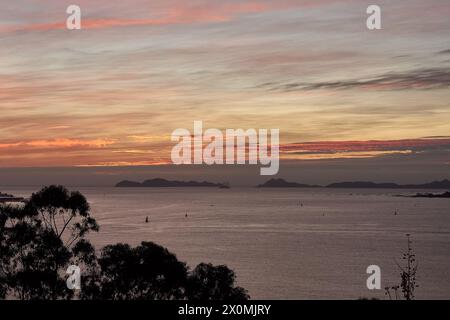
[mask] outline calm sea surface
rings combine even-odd
[[[406,248],[406,233],[410,233],[419,264],[417,298],[450,299],[450,199],[436,199],[393,197],[394,194],[414,194],[421,190],[380,190],[328,189],[267,189],[245,188],[220,189],[198,188],[125,189],[111,188],[71,188],[80,190],[88,199],[92,207],[93,214],[101,226],[101,232],[89,236],[98,249],[105,245],[124,241],[135,246],[142,241],[153,241],[166,247],[193,268],[200,261],[227,265],[236,271],[238,284],[246,288],[253,299],[290,299],[333,298],[356,299],[363,296],[385,298],[383,290],[369,291],[366,287],[366,268],[373,264],[380,266],[382,274],[382,287],[396,285],[399,281],[399,271],[395,261],[402,263],[401,257]],[[1,191],[13,193],[18,196],[28,196],[38,188],[3,187]],[[144,223],[147,215],[150,223]]]

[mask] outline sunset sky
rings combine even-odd
[[[206,128],[280,128],[282,160],[299,163],[317,161],[395,158],[401,163],[420,160],[423,166],[438,165],[444,178],[450,165],[450,2],[446,0],[417,1],[311,0],[244,1],[240,0],[120,0],[0,0],[0,168],[39,167],[138,166],[170,163],[170,133],[178,127],[192,130],[193,120],[202,120]],[[369,31],[366,27],[366,6],[375,3],[382,8],[382,30]],[[82,30],[65,30],[66,8],[71,4],[80,5],[82,12]]]

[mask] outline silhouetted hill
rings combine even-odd
[[[402,187],[409,188],[414,188],[433,189],[450,189],[450,180],[446,179],[439,181],[434,181],[429,183],[414,185],[405,185]]]
[[[294,182],[288,182],[283,179],[279,178],[278,179],[272,178],[266,182],[257,186],[259,188],[309,188],[314,187],[337,188],[356,188],[354,189],[363,188],[373,188],[396,189],[450,189],[450,182],[447,178],[441,181],[434,181],[429,183],[419,184],[408,184],[404,185],[393,183],[378,183],[367,181],[339,182],[330,184],[326,186],[311,185],[298,183]]]
[[[259,188],[300,188],[319,187],[314,185],[302,184],[294,182],[288,182],[283,179],[279,178],[280,179],[275,179],[273,178],[264,183],[257,186]]]
[[[142,187],[142,184],[138,182],[125,180],[116,184],[115,187]]]
[[[141,183],[133,181],[124,180],[116,184],[115,187],[172,187],[221,187],[224,185],[205,181],[201,182],[193,181],[172,181],[160,178],[156,178],[154,179],[145,180],[145,181]]]
[[[446,189],[450,188],[450,181],[446,179],[441,181],[434,181],[429,183],[419,184],[408,184],[404,185],[393,183],[385,183],[363,182],[347,182],[333,183],[326,186],[329,188],[392,188],[397,189],[395,188],[410,189]]]
[[[355,182],[345,182],[333,183],[326,186],[328,188],[396,188],[400,187],[400,186],[394,183],[378,183],[361,181],[357,181]]]

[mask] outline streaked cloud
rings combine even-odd
[[[225,2],[221,1],[217,1],[194,3],[189,4],[187,1],[177,2],[167,10],[163,11],[157,18],[141,19],[107,18],[87,18],[82,20],[82,29],[98,29],[118,27],[143,26],[161,26],[185,24],[207,23],[222,22],[230,21],[242,14],[259,13],[282,8],[286,8],[288,4],[294,4],[294,2],[288,1],[273,2],[263,1],[239,1],[235,2],[229,1]],[[0,32],[29,31],[38,31],[63,30],[66,28],[65,21],[19,25],[8,25],[0,27]],[[140,6],[145,7],[145,3],[139,3]]]
[[[57,163],[74,166],[146,166],[166,164],[171,165],[170,152],[174,143],[169,140],[161,141],[155,139],[153,143],[147,140],[131,140],[119,141],[111,139],[81,140],[63,138],[51,140],[38,140],[4,143],[0,144],[0,164],[13,166],[17,165],[43,167],[51,166]],[[280,159],[293,160],[346,159],[371,158],[384,156],[392,154],[410,154],[426,152],[450,152],[450,138],[422,138],[420,139],[386,140],[364,141],[320,141],[282,144],[280,148]]]
[[[379,141],[381,140],[366,141],[320,141],[288,144],[280,146],[281,157],[288,159],[336,159],[365,158],[378,157],[393,154],[410,154],[419,152],[446,151],[450,151],[450,139],[446,138],[423,138],[419,139],[389,140]]]
[[[329,89],[357,89],[380,90],[428,89],[450,88],[450,68],[443,68],[441,69],[424,69],[414,70],[398,73],[389,73],[372,77],[368,79],[344,80],[325,82],[307,83],[303,82],[282,84],[281,85],[270,83],[260,85],[259,88],[263,88],[268,90],[285,91],[306,90]]]
[[[161,162],[155,161],[117,161],[113,162],[101,162],[93,164],[76,165],[75,167],[124,167],[143,166],[154,166],[171,164],[167,161],[163,161]]]
[[[420,139],[385,140],[383,141],[378,140],[368,141],[325,141],[309,142],[288,144],[281,147],[282,151],[290,153],[292,152],[309,153],[326,153],[343,152],[366,151],[385,151],[406,150],[419,151],[428,150],[436,148],[450,150],[450,138],[422,138]]]
[[[409,150],[397,150],[395,151],[359,151],[343,152],[321,153],[290,153],[283,155],[282,159],[293,160],[316,160],[339,159],[362,159],[379,157],[391,155],[397,155],[401,154],[406,155],[413,153]]]
[[[0,143],[0,149],[23,148],[23,147],[38,148],[67,148],[78,147],[99,148],[107,146],[113,144],[115,141],[111,139],[100,139],[88,140],[72,139],[58,138],[60,139],[46,140],[39,140],[23,141],[7,143]]]

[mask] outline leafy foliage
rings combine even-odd
[[[84,196],[78,192],[70,192],[63,186],[49,186],[32,195],[28,202],[21,206],[0,206],[0,298],[11,298],[31,300],[38,299],[69,299],[74,297],[74,291],[67,289],[65,271],[70,264],[78,265],[82,270],[82,289],[77,298],[84,299],[139,300],[159,299],[228,300],[245,300],[249,298],[245,289],[235,286],[235,273],[227,267],[201,263],[191,273],[184,262],[180,262],[175,255],[163,247],[151,242],[143,242],[136,247],[121,243],[104,247],[98,258],[93,245],[84,237],[90,232],[99,230],[98,224],[90,214],[90,207]]]
[[[186,281],[187,268],[185,264],[177,260],[176,256],[171,253],[166,249],[160,246],[150,242],[144,242],[139,246],[133,248],[126,244],[109,245],[104,248],[98,261],[101,271],[93,281],[87,290],[83,290],[82,295],[82,299],[106,299],[123,300],[162,299],[166,300],[175,299],[180,299],[184,297],[184,288]]]
[[[410,234],[406,234],[407,238],[407,251],[403,254],[402,259],[406,264],[403,266],[397,263],[400,270],[400,284],[395,286],[385,287],[385,293],[392,301],[393,297],[391,293],[391,289],[395,295],[395,300],[399,300],[399,295],[398,290],[401,289],[402,295],[405,300],[413,300],[415,297],[415,290],[418,286],[416,283],[416,277],[418,266],[418,264],[416,260],[416,256],[411,246],[412,242],[410,238]]]
[[[77,192],[70,192],[62,186],[49,186],[32,195],[29,201],[24,205],[15,206],[11,205],[0,206],[0,297],[5,297],[21,299],[67,299],[73,297],[73,291],[66,289],[65,271],[68,265],[75,263],[89,264],[93,262],[92,257],[94,249],[84,237],[89,231],[98,231],[98,226],[95,220],[90,215],[89,206],[84,196]]]
[[[245,300],[250,299],[247,292],[244,288],[234,286],[235,279],[236,277],[234,271],[224,265],[216,266],[209,264],[201,263],[189,274],[188,281],[188,288],[187,295],[189,299],[196,300]]]
[[[398,266],[401,270],[400,274],[401,278],[400,286],[402,290],[403,295],[406,300],[413,300],[415,296],[414,297],[415,288],[419,286],[416,283],[416,275],[418,267],[416,260],[416,256],[411,247],[411,242],[409,233],[407,235],[408,241],[407,252],[403,254],[402,260],[405,260],[405,267]]]

